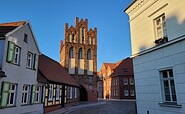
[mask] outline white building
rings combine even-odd
[[[135,83],[137,104],[137,110],[138,114],[185,114],[185,0],[134,0],[133,3],[126,8],[125,12],[129,15],[130,19],[131,40],[132,46],[132,53],[134,68]]]
[[[31,27],[28,21],[21,21],[23,22],[18,22],[4,23],[0,24],[0,76],[0,86],[1,90],[0,97],[0,114],[12,114],[31,113],[38,114],[43,113],[43,105],[41,102],[42,95],[41,97],[42,84],[37,83],[37,71],[39,50],[37,45],[36,40],[31,29]]]

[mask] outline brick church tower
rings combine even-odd
[[[79,22],[79,17],[76,17],[75,23],[75,27],[72,26],[68,27],[68,23],[65,24],[64,35],[64,43],[62,40],[60,43],[60,63],[68,72],[71,76],[73,76],[76,81],[81,85],[80,94],[80,100],[84,101],[88,100],[89,101],[96,101],[97,99],[97,89],[96,85],[97,71],[97,28],[92,29],[88,30],[88,19],[83,20],[82,18]]]

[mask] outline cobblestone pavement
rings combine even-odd
[[[102,105],[99,105],[87,107],[78,109],[68,113],[66,114],[136,114],[135,107],[135,101],[121,101],[109,100],[105,100],[100,102],[106,102]]]

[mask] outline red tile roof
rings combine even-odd
[[[4,23],[0,23],[0,37],[4,37],[5,35],[6,34],[11,31],[18,27],[19,26],[25,23],[27,21],[21,21],[19,22],[14,22]]]
[[[48,81],[64,84],[75,86],[78,86],[79,88],[79,84],[75,81],[73,77],[70,76],[67,72],[59,63],[48,57],[44,55],[40,55],[39,58],[39,65],[38,78],[37,78],[39,82],[43,82]],[[41,76],[43,77],[45,78],[41,78]],[[47,79],[45,80],[44,80],[45,79]]]
[[[125,59],[120,61],[116,63],[117,65],[114,71],[111,75],[111,76],[124,75],[133,75],[133,65],[132,58],[127,58]]]

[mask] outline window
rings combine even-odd
[[[135,91],[134,90],[130,90],[130,96],[135,96]]]
[[[95,40],[96,39],[92,38],[92,44],[95,45]]]
[[[170,70],[166,70],[160,71],[162,84],[163,91],[164,97],[164,102],[175,102],[177,101],[176,96],[175,84],[174,83],[173,73],[172,69],[168,69]]]
[[[33,53],[29,52],[27,54],[27,66],[28,68],[32,68],[33,55]]]
[[[115,85],[119,84],[118,83],[118,80],[116,78],[115,80]]]
[[[113,96],[117,95],[116,94],[116,91],[114,89],[113,91]]]
[[[29,100],[28,96],[29,98],[29,92],[30,86],[28,85],[23,85],[22,99],[22,102],[20,103],[24,104],[28,104]]]
[[[116,96],[118,96],[118,90],[116,90]]]
[[[71,34],[68,34],[68,42],[71,42]]]
[[[20,61],[20,57],[21,49],[20,47],[16,46],[14,42],[8,41],[8,47],[7,52],[8,50],[7,55],[7,62],[13,63],[19,65]]]
[[[74,58],[74,54],[73,47],[71,47],[69,51],[69,58]]]
[[[128,85],[128,79],[126,78],[123,79],[123,84],[126,85]]]
[[[84,35],[82,38],[82,43],[83,45],[85,41],[84,40]]]
[[[28,35],[26,34],[24,34],[24,42],[28,43]]]
[[[72,87],[70,87],[70,99],[72,99]]]
[[[88,37],[88,44],[91,44],[91,37]]]
[[[77,88],[75,88],[75,98],[77,98]]]
[[[16,46],[14,48],[14,52],[13,63],[19,65],[20,59],[20,49],[21,51],[20,47]]]
[[[53,85],[51,83],[49,86],[49,100],[52,100],[53,98]]]
[[[128,90],[124,90],[124,96],[128,96],[129,94]]]
[[[0,105],[1,107],[14,106],[16,101],[15,98],[16,100],[17,85],[15,84],[13,84],[9,82],[4,82],[2,83],[1,94],[1,104]]]
[[[87,59],[90,60],[91,60],[91,49],[88,49],[87,54]]]
[[[74,44],[75,40],[75,37],[73,33],[72,37],[72,41]]]
[[[35,92],[35,98],[34,103],[39,103],[40,99],[40,86],[37,86]]]
[[[56,87],[56,100],[59,100],[60,96],[60,86],[58,84]]]
[[[82,48],[80,48],[78,52],[78,59],[83,59],[83,55]]]
[[[134,85],[134,80],[135,79],[131,78],[129,80],[130,85]]]
[[[167,33],[166,24],[165,15],[164,14],[160,16],[154,20],[155,25],[156,39],[161,39],[159,38],[167,37]]]

